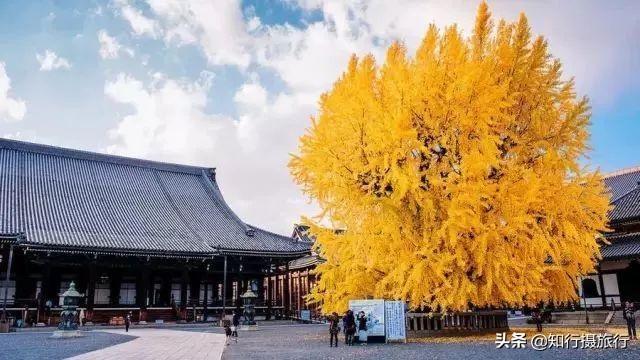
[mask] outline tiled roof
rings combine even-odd
[[[241,221],[225,202],[216,183],[214,169],[155,162],[0,139],[0,234],[25,233],[25,243],[31,246],[62,247],[140,251],[210,254],[221,252],[253,253],[278,255],[309,253],[310,245],[248,225]]]
[[[318,265],[319,264],[325,261],[322,259],[317,255],[308,255],[303,257],[293,260],[289,262],[289,269],[293,270],[305,268]]]
[[[640,257],[640,232],[634,232],[636,233],[631,233],[619,235],[616,234],[607,236],[607,238],[611,244],[609,245],[603,245],[601,248],[601,253],[604,260],[612,260],[626,258],[636,258]]]
[[[309,233],[309,226],[297,224],[296,225],[295,223],[293,232],[292,237],[298,239],[299,241],[303,241],[311,243],[315,242],[315,236],[311,236]]]
[[[612,203],[613,207],[609,214],[609,220],[612,222],[620,222],[628,220],[640,218],[640,187],[636,187],[635,189],[624,195],[617,200]]]
[[[634,167],[636,168],[623,169],[609,174],[605,176],[604,181],[611,192],[612,198],[612,202],[615,201],[624,195],[636,188],[640,182],[640,167]]]
[[[620,222],[640,218],[640,168],[632,168],[616,172],[605,177],[604,181],[611,193],[612,197],[612,204],[614,207],[609,214],[609,220],[613,223]]]

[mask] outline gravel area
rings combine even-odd
[[[80,338],[58,339],[51,338],[52,332],[20,332],[16,333],[0,334],[0,359],[62,359],[129,341],[136,338],[132,336],[89,331],[85,332],[85,336]]]
[[[263,326],[257,331],[241,331],[238,343],[231,342],[226,348],[222,358],[227,360],[238,359],[463,359],[467,360],[484,359],[516,359],[520,360],[533,359],[640,359],[640,348],[637,342],[627,349],[586,350],[560,349],[537,351],[530,348],[524,349],[496,349],[493,341],[466,341],[462,339],[458,342],[440,343],[434,342],[424,343],[355,345],[347,348],[342,342],[338,348],[329,348],[327,326],[311,325],[302,325],[298,326]],[[340,335],[340,341],[345,339]]]

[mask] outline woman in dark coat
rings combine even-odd
[[[339,324],[340,320],[338,314],[335,312],[330,315],[329,320],[330,345],[330,347],[332,347],[334,343],[334,339],[335,341],[335,347],[338,347],[338,334],[340,330]]]
[[[365,333],[368,329],[367,328],[367,319],[366,314],[362,311],[361,311],[358,316],[358,329],[359,333],[364,331]],[[364,340],[359,337],[359,341],[363,341]]]
[[[346,332],[345,330],[346,338],[346,344],[349,345],[353,345],[353,341],[354,335],[356,331],[356,322],[355,317],[352,311],[350,309],[347,313],[345,322]]]

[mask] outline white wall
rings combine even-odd
[[[607,304],[602,304],[602,291],[598,275],[591,275],[580,278],[578,282],[578,295],[582,297],[582,279],[588,278],[594,280],[596,285],[599,296],[584,299],[580,298],[580,302],[582,305],[586,301],[587,306],[609,306],[612,298],[617,305],[620,305],[619,289],[618,287],[617,274],[604,274],[602,275],[604,286],[604,292]]]

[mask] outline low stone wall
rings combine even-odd
[[[484,312],[474,312],[438,313],[407,313],[406,318],[407,333],[408,337],[417,337],[474,333],[491,333],[508,330],[507,311],[486,311]]]
[[[584,311],[575,311],[571,312],[555,312],[551,314],[552,318],[552,323],[564,325],[582,325],[586,324],[586,317]],[[589,324],[605,324],[605,321],[610,312],[611,311],[607,311],[600,310],[598,311],[588,311]],[[620,317],[622,316],[622,312],[620,312]]]

